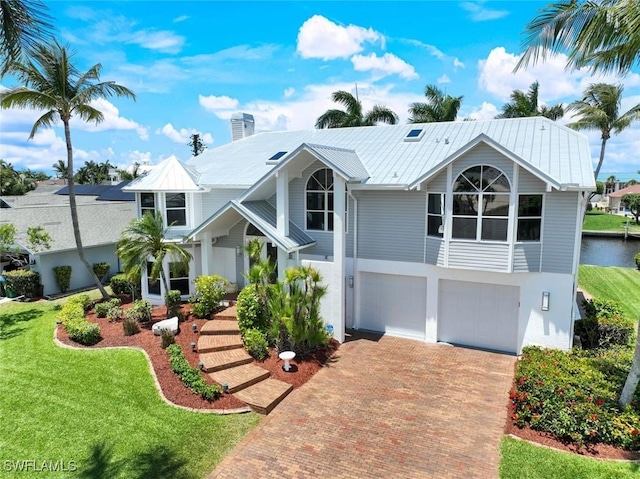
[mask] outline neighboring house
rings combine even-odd
[[[91,277],[79,258],[75,244],[69,206],[69,199],[65,194],[66,186],[60,194],[60,185],[44,184],[26,195],[1,198],[11,207],[0,210],[0,224],[12,224],[16,227],[18,244],[29,257],[30,268],[40,273],[45,295],[59,293],[53,272],[53,266],[72,265],[71,289],[82,288],[93,284]],[[76,185],[79,221],[85,254],[90,264],[101,262],[111,263],[111,275],[119,270],[119,261],[117,257],[115,244],[119,238],[121,232],[136,215],[136,207],[131,194],[122,194],[121,185],[116,187],[99,185],[93,186],[94,194],[88,194],[86,185]],[[29,251],[26,247],[26,228],[41,225],[52,238],[51,249],[38,252]]]
[[[431,342],[446,342],[515,353],[531,343],[568,350],[572,345],[582,213],[590,192],[595,190],[588,140],[583,135],[542,117],[516,119],[258,133],[207,151],[183,164],[174,156],[124,189],[136,193],[138,214],[157,209],[163,213],[170,232],[170,240],[183,241],[194,257],[190,271],[172,275],[171,286],[187,296],[199,274],[220,274],[242,286],[249,261],[243,247],[254,237],[263,241],[263,256],[276,260],[279,274],[290,265],[309,264],[320,271],[329,290],[322,303],[322,315],[341,342],[346,328],[359,328]],[[143,282],[144,297],[161,302],[162,285]],[[232,127],[233,133],[253,130],[253,122],[246,128]],[[232,122],[245,121],[246,115],[233,117]]]
[[[640,184],[636,184],[618,190],[609,194],[608,197],[608,202],[610,211],[615,212],[624,211],[624,205],[621,201],[622,197],[626,194],[640,194]]]

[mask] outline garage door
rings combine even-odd
[[[419,339],[423,340],[425,336],[426,310],[426,278],[422,277],[407,276],[372,273],[360,273],[359,315],[358,328],[387,333],[391,335]]]
[[[517,329],[519,302],[519,287],[446,280],[441,280],[439,284],[438,333],[438,340],[450,343],[478,347],[492,350],[516,353],[518,348],[517,343]]]

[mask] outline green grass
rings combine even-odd
[[[615,479],[636,478],[640,477],[640,464],[600,460],[582,457],[571,453],[556,451],[534,445],[508,437],[503,437],[501,445],[502,460],[500,466],[500,478],[505,479]]]
[[[601,211],[590,211],[586,213],[583,225],[583,230],[586,231],[612,232],[623,233],[627,224],[627,218],[619,215],[605,213]],[[634,219],[629,219],[629,232],[640,233],[640,226],[635,224]]]
[[[121,478],[204,478],[226,454],[260,420],[256,414],[247,414],[223,416],[193,413],[169,406],[160,399],[150,372],[147,360],[141,352],[133,350],[69,350],[56,346],[52,339],[56,316],[53,303],[12,303],[0,305],[0,478],[28,477]],[[21,460],[52,461],[74,461],[78,471],[65,473],[18,473],[6,470],[6,461]]]
[[[640,312],[640,271],[632,268],[614,267],[603,267],[587,265],[580,265],[578,283],[580,288],[587,292],[592,296],[597,298],[613,300],[619,303],[629,318],[636,320]]]

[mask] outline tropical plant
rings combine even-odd
[[[627,193],[621,198],[621,202],[624,203],[633,215],[635,219],[636,224],[640,224],[640,194],[636,193]]]
[[[195,291],[192,297],[189,298],[193,313],[200,318],[207,318],[220,306],[220,302],[224,296],[225,292],[225,286],[229,283],[226,279],[218,275],[204,275],[196,278],[195,283]]]
[[[590,84],[584,92],[583,100],[574,101],[568,106],[567,110],[575,112],[573,116],[577,116],[578,120],[567,125],[568,127],[578,130],[599,130],[601,134],[601,146],[598,164],[593,174],[597,178],[604,160],[606,144],[612,134],[617,134],[629,127],[632,122],[640,119],[640,104],[636,105],[624,113],[620,114],[623,86],[603,83]]]
[[[328,128],[358,127],[365,126],[373,126],[379,123],[384,123],[393,125],[398,122],[398,116],[391,110],[381,105],[376,105],[365,114],[363,110],[362,104],[358,98],[350,93],[345,91],[337,91],[332,93],[331,98],[333,102],[338,103],[344,106],[346,110],[332,109],[328,110],[317,119],[315,127],[319,129]]]
[[[640,59],[640,2],[633,0],[607,0],[589,1],[566,0],[548,4],[525,28],[523,45],[527,48],[515,69],[523,68],[540,60],[545,60],[549,54],[568,52],[567,66],[574,68],[589,66],[595,71],[627,73]]]
[[[445,93],[434,85],[426,85],[424,94],[428,102],[416,102],[412,103],[408,111],[411,116],[408,121],[410,123],[425,123],[455,121],[464,96],[454,97]]]
[[[554,105],[550,107],[543,105],[539,105],[538,99],[539,91],[539,83],[536,81],[531,84],[529,89],[526,93],[520,90],[515,90],[510,94],[511,102],[507,103],[502,106],[502,112],[495,118],[516,118],[542,116],[554,121],[560,118],[564,115],[564,109],[562,104]]]
[[[6,195],[19,196],[35,189],[38,181],[49,179],[47,175],[41,172],[34,172],[29,169],[16,170],[12,164],[0,159],[0,195]]]
[[[0,107],[5,108],[26,108],[46,111],[33,125],[29,138],[32,139],[40,127],[50,127],[59,120],[63,122],[67,152],[67,176],[70,208],[76,247],[80,260],[86,268],[103,297],[107,298],[108,294],[88,263],[83,247],[79,224],[73,177],[73,148],[71,140],[70,121],[74,115],[85,121],[99,123],[104,120],[104,115],[90,103],[95,100],[115,96],[135,99],[134,93],[127,88],[112,81],[99,82],[102,66],[98,63],[85,72],[80,72],[72,62],[73,53],[68,51],[66,47],[55,41],[50,44],[35,46],[31,55],[27,61],[11,63],[9,72],[25,85],[0,92]]]
[[[62,160],[58,160],[57,162],[52,165],[52,168],[55,173],[57,178],[62,179],[62,178],[66,178],[67,174],[67,167],[66,163]]]
[[[22,253],[22,249],[17,245],[16,238],[17,232],[15,226],[11,223],[0,225],[0,253],[9,259],[11,263],[19,267],[23,267],[27,265],[29,261],[28,255]],[[35,226],[33,227],[28,227],[26,232],[27,236],[26,241],[26,246],[29,251],[34,252],[38,252],[50,249],[52,239],[48,232],[41,226]]]
[[[190,140],[188,144],[191,148],[192,156],[197,156],[203,152],[207,148],[206,146],[200,137],[200,134],[194,133],[190,136]]]
[[[131,277],[140,277],[142,271],[147,271],[147,264],[151,258],[151,267],[148,273],[148,278],[152,283],[161,279],[164,289],[166,301],[170,286],[164,267],[165,259],[169,259],[173,267],[187,270],[193,256],[183,247],[177,243],[166,241],[167,230],[164,226],[163,218],[160,211],[147,212],[140,218],[134,219],[123,231],[117,244],[117,253],[121,260],[124,271]]]

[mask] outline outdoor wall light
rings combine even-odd
[[[351,288],[355,287],[354,286],[354,278],[353,276],[349,276],[348,279],[348,286]]]
[[[192,325],[192,331],[195,333],[197,333],[197,325],[198,324],[194,323]]]
[[[242,256],[242,248],[240,246],[236,246],[236,254],[238,257]]]
[[[549,310],[550,296],[550,292],[543,292],[542,295],[542,304],[541,308],[543,311],[547,311]]]
[[[190,345],[192,351],[195,351],[196,349],[196,344],[195,342],[191,342]]]

